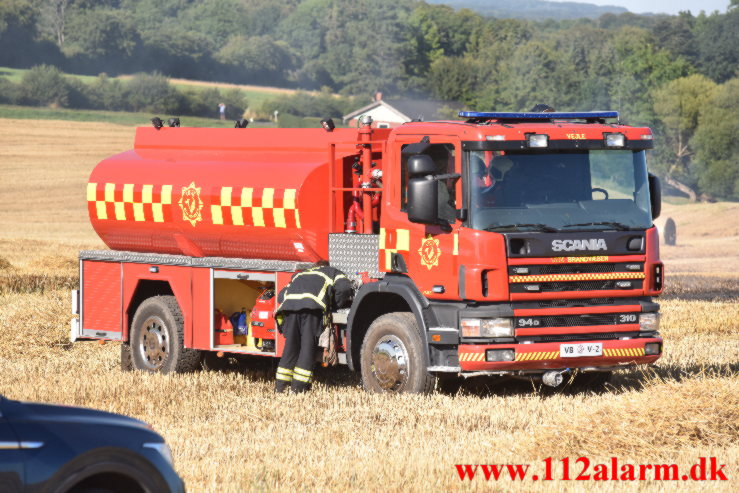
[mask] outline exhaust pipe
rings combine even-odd
[[[563,375],[569,371],[569,368],[561,371],[548,371],[542,375],[542,383],[548,386],[553,388],[557,387],[562,384],[564,379]]]

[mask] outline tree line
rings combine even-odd
[[[651,165],[671,185],[692,198],[739,198],[739,173],[737,145],[737,58],[739,54],[739,0],[731,0],[726,12],[649,16],[609,13],[594,19],[532,21],[484,17],[472,11],[411,0],[98,0],[6,0],[0,3],[0,66],[27,67],[46,62],[70,73],[111,74],[159,71],[166,76],[325,90],[368,98],[378,90],[387,96],[455,100],[477,110],[525,110],[542,101],[560,110],[616,109],[626,123],[652,126],[658,135]]]

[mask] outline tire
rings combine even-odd
[[[134,454],[128,450],[109,447],[88,452],[76,458],[70,463],[63,466],[47,483],[45,491],[56,493],[72,493],[91,492],[124,493],[132,491],[142,491],[147,493],[170,492],[170,488],[161,474],[149,461]],[[118,474],[118,480],[114,483],[105,477],[110,473]]]
[[[166,373],[174,372],[181,373],[195,371],[200,365],[200,351],[184,348],[184,320],[180,309],[174,296],[154,296],[143,301],[136,311],[133,320],[130,341],[133,367],[138,370]]]
[[[412,313],[402,312],[395,312],[380,316],[370,326],[365,336],[360,353],[360,361],[362,380],[365,390],[377,393],[429,393],[434,390],[436,378],[428,373],[423,342],[416,319]]]

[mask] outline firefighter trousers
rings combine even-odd
[[[319,310],[302,310],[297,312],[283,311],[284,317],[282,331],[286,340],[282,356],[278,365],[276,380],[276,391],[281,392],[290,387],[293,392],[303,392],[310,388],[313,378],[313,370],[318,339],[322,330],[323,312]]]

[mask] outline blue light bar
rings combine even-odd
[[[566,119],[585,119],[590,120],[610,118],[618,118],[620,114],[616,111],[598,111],[596,112],[554,112],[542,113],[524,112],[520,113],[516,112],[460,112],[458,116],[463,118],[478,119],[515,120],[544,120],[557,119],[561,120]]]

